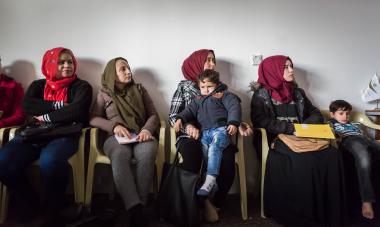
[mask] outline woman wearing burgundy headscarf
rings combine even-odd
[[[20,83],[17,82],[11,78],[2,73],[1,57],[0,59],[0,128],[21,125],[24,121],[24,115],[22,109],[22,100],[24,95],[24,91]]]
[[[46,193],[47,217],[47,226],[60,226],[58,213],[63,207],[66,188],[68,181],[69,167],[68,160],[77,150],[79,139],[78,135],[74,135],[38,142],[24,142],[20,136],[16,137],[0,149],[0,180],[3,184],[7,185],[11,192],[28,208],[26,214],[19,215],[30,215],[37,210],[32,206],[38,204],[38,200],[25,174],[25,169],[33,162],[39,159],[40,169],[44,187]],[[25,95],[23,105],[25,113],[37,121],[54,123],[71,124],[74,122],[87,124],[89,116],[89,109],[92,99],[92,88],[88,83],[78,78],[76,74],[77,62],[71,50],[60,47],[46,51],[42,63],[42,69],[45,79],[36,80],[29,87]]]
[[[264,203],[265,215],[272,218],[286,226],[345,226],[345,199],[342,163],[340,153],[332,147],[318,151],[302,153],[293,152],[280,140],[274,140],[278,134],[294,134],[294,123],[309,123],[318,124],[324,121],[320,111],[314,106],[306,96],[304,90],[298,88],[294,78],[293,64],[290,58],[286,56],[272,56],[263,60],[259,66],[258,79],[251,87],[254,92],[251,102],[251,119],[254,127],[266,129],[268,134],[268,144],[274,143],[274,148],[270,149],[267,160],[264,193]]]
[[[184,60],[182,67],[182,72],[185,79],[180,82],[177,89],[174,94],[171,102],[171,106],[169,114],[169,123],[173,126],[176,120],[176,115],[185,109],[186,106],[197,96],[201,95],[197,82],[198,75],[204,70],[209,69],[214,69],[216,65],[214,51],[206,49],[202,49],[192,53],[189,57]],[[234,145],[231,145],[224,150],[220,168],[220,174],[217,178],[218,191],[216,191],[212,204],[208,198],[205,202],[204,216],[206,221],[213,222],[217,221],[219,219],[217,211],[223,204],[227,194],[233,182],[235,174],[235,153],[237,150]],[[181,167],[186,170],[195,173],[199,172],[203,156],[201,143],[199,139],[200,135],[199,128],[195,125],[190,123],[184,125],[184,126],[177,135],[177,146],[183,159],[183,163],[181,163]],[[239,128],[239,132],[245,136],[249,135],[253,132],[246,123],[242,123],[243,125]]]

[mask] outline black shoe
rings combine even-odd
[[[149,225],[148,219],[147,219],[143,213],[142,206],[143,205],[139,204],[133,207],[129,210],[130,214],[130,226],[135,227],[148,227]]]

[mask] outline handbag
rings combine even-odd
[[[201,225],[200,202],[198,197],[196,194],[196,190],[198,189],[201,177],[201,168],[199,173],[195,173],[187,171],[178,166],[179,163],[178,148],[177,149],[176,156],[173,164],[164,163],[164,171],[167,170],[167,173],[162,182],[157,199],[157,210],[160,217],[171,222],[177,226],[187,226],[192,227]],[[203,159],[202,161],[202,167],[203,165]]]
[[[48,140],[61,137],[68,136],[79,136],[81,133],[83,127],[83,123],[77,123],[75,122],[71,124],[50,123],[44,122],[33,122],[33,123],[25,126],[20,129],[18,134],[19,134],[23,142],[36,142]]]
[[[316,151],[324,149],[328,147],[330,143],[330,141],[326,139],[307,138],[303,137],[299,137],[292,135],[280,134],[279,133],[278,138],[282,141],[293,151],[299,153],[312,151]]]

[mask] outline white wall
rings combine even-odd
[[[93,85],[99,84],[101,72],[106,62],[115,56],[124,56],[129,60],[136,80],[142,82],[148,87],[162,118],[166,118],[169,109],[171,96],[182,77],[180,68],[184,59],[193,51],[202,48],[214,49],[217,57],[217,69],[222,72],[222,77],[243,100],[244,118],[249,120],[249,108],[250,94],[246,93],[250,81],[257,79],[257,67],[251,65],[251,58],[253,53],[262,53],[265,57],[276,54],[290,55],[294,62],[300,86],[306,89],[311,100],[319,107],[326,108],[332,99],[347,99],[359,110],[374,108],[375,104],[367,104],[362,102],[359,95],[375,72],[380,72],[380,42],[379,18],[380,1],[374,0],[296,0],[276,1],[238,0],[232,1],[210,0],[206,1],[192,0],[141,0],[137,1],[107,0],[69,0],[63,1],[41,0],[0,0],[0,54],[3,60],[3,66],[8,66],[12,74],[26,86],[36,77],[41,77],[40,65],[43,54],[47,49],[58,46],[71,48],[79,60],[79,75],[91,81]],[[256,166],[251,152],[247,152],[247,167]],[[250,174],[249,179],[250,184],[255,184],[254,174]],[[247,149],[252,150],[247,142]]]

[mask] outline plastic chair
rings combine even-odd
[[[0,146],[1,148],[3,144],[4,144],[9,132],[9,129],[11,128],[0,128]],[[0,184],[0,203],[1,205],[2,203],[2,195],[3,187],[1,183]],[[3,220],[1,213],[2,215],[1,209],[2,211],[2,206],[0,205],[0,223],[3,223],[4,220]]]
[[[235,156],[235,164],[237,168],[237,173],[239,178],[240,192],[240,201],[242,217],[243,220],[247,220],[248,216],[247,203],[247,194],[246,181],[245,162],[243,144],[243,138],[238,132],[237,134],[235,144],[237,145],[238,151]],[[170,151],[170,163],[173,163],[176,153],[176,134],[174,128],[170,127],[170,144],[171,142]],[[180,161],[181,162],[182,162],[182,158],[179,153]]]
[[[99,139],[99,130],[101,129],[95,128],[91,128],[90,143],[90,147],[88,164],[87,177],[85,197],[85,207],[90,210],[92,201],[92,193],[94,178],[95,164],[105,164],[110,165],[111,163],[109,158],[103,153],[102,149],[98,147]],[[155,163],[156,171],[155,187],[156,192],[158,192],[161,181],[163,165],[165,158],[165,149],[164,145],[165,137],[165,122],[161,120],[161,127],[159,133],[159,141],[158,150]]]
[[[85,183],[84,185],[85,180],[84,171],[84,157],[85,139],[86,133],[88,128],[82,129],[82,134],[79,139],[79,143],[77,152],[68,160],[69,163],[72,168],[73,178],[74,194],[76,203],[84,203]],[[0,222],[2,224],[5,220],[7,215],[8,205],[9,196],[8,195],[6,186],[2,184],[1,197]],[[9,135],[9,140],[13,139],[18,128],[11,128]],[[39,164],[38,160],[31,165],[38,166]]]
[[[265,219],[264,208],[263,198],[264,192],[264,183],[266,166],[267,156],[268,158],[269,147],[267,139],[267,134],[265,129],[261,128],[260,129],[262,137],[261,143],[262,145],[262,166],[261,187],[261,217]],[[361,123],[362,125],[371,129],[380,130],[380,125],[376,124],[369,119],[368,116],[361,112],[356,111],[352,111],[350,117],[350,121],[355,122]],[[321,110],[321,112],[325,120],[331,119],[330,118],[329,110]],[[331,144],[335,147],[337,147],[334,139]]]

